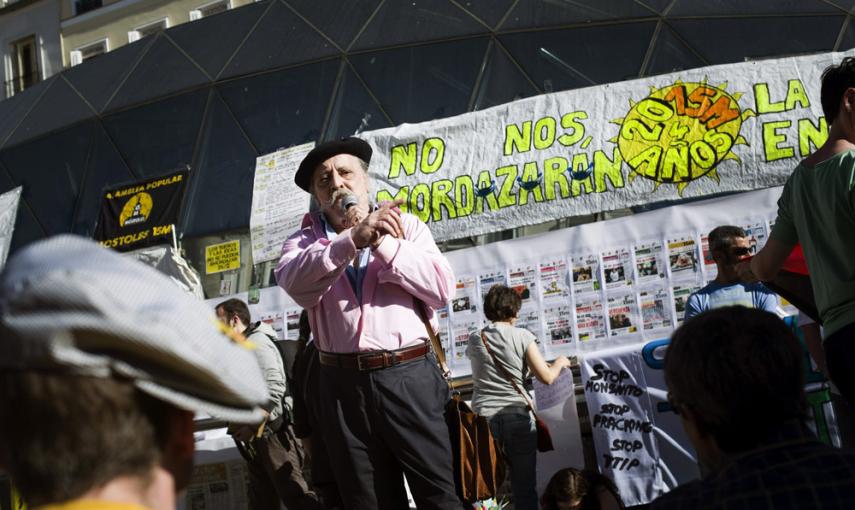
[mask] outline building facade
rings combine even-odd
[[[70,67],[138,40],[183,23],[200,19],[252,2],[252,0],[63,0],[61,6],[61,27],[63,44],[62,62],[65,67]]]
[[[0,100],[11,97],[52,76],[62,70],[62,59],[60,31],[60,16],[61,0],[0,0],[0,59],[3,63],[0,67],[0,81],[3,85],[3,90],[0,94]]]

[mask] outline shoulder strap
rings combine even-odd
[[[432,327],[426,315],[423,302],[414,296],[413,299],[415,309],[426,329],[426,331],[438,360],[442,371],[450,388],[451,386],[450,378],[451,372],[447,365],[445,355],[440,341]]]
[[[508,380],[517,392],[517,393],[521,395],[527,403],[528,408],[535,416],[537,416],[531,399],[526,390],[525,391],[518,385],[513,376],[498,360],[489,347],[484,330],[481,330],[481,338],[487,352],[492,359],[494,364],[499,372]]]

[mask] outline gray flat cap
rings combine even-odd
[[[250,423],[261,421],[260,405],[267,401],[268,391],[250,344],[233,340],[206,305],[183,291],[167,277],[153,269],[80,237],[64,235],[29,245],[11,257],[0,278],[0,370],[33,369],[103,377],[117,377],[132,380],[140,390],[183,409],[206,413],[225,420]]]

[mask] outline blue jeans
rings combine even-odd
[[[538,510],[536,487],[536,472],[537,438],[534,421],[528,413],[524,414],[513,414],[497,414],[489,419],[491,430],[495,439],[499,442],[505,454],[509,467],[515,510]]]

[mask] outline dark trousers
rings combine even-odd
[[[855,323],[847,325],[824,340],[823,345],[826,356],[827,366],[831,379],[852,408],[855,408]]]
[[[409,508],[402,479],[405,474],[417,507],[421,510],[444,510],[466,508],[456,495],[453,481],[451,448],[444,412],[450,393],[434,358],[425,358],[385,369],[361,372],[355,369],[321,366],[320,390],[322,403],[322,431],[344,507],[350,510],[396,510]]]
[[[303,476],[302,470],[304,459],[303,452],[290,424],[282,424],[276,433],[266,427],[262,437],[251,440],[248,459],[249,485],[249,509],[254,510],[280,510],[280,500],[288,510],[318,510],[322,508],[315,493],[310,490]]]
[[[329,509],[341,509],[345,508],[342,503],[340,493],[337,486],[325,442],[320,431],[311,436],[311,482],[312,486],[320,498],[324,508]]]

